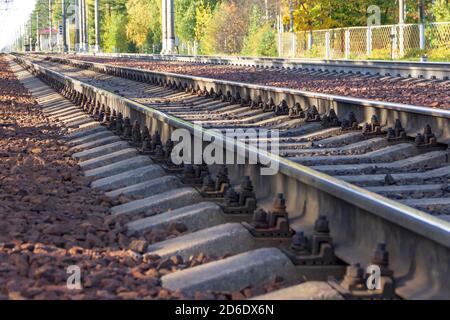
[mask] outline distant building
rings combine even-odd
[[[50,39],[50,28],[44,28],[39,30],[39,38],[40,50],[43,51],[50,51],[51,47],[50,46],[49,37]],[[52,38],[51,42],[53,46],[55,50],[57,46],[57,38],[58,30],[52,28]]]

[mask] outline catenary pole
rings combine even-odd
[[[52,27],[53,29],[52,20],[52,0],[49,0],[49,45],[50,51],[53,51],[52,34]]]
[[[99,0],[95,0],[95,9],[94,7],[95,15],[95,52],[99,52],[100,50],[100,38],[99,19]]]
[[[67,51],[67,46],[66,27],[66,13],[65,0],[61,0],[62,2],[62,24],[63,48],[63,53],[66,53]]]

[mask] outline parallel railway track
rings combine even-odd
[[[275,176],[260,176],[260,166],[242,164],[228,167],[231,185],[238,185],[243,175],[247,175],[252,183],[257,206],[269,210],[276,193],[284,194],[290,227],[300,234],[300,229],[309,235],[317,218],[323,215],[328,216],[336,257],[349,264],[360,263],[369,264],[371,252],[378,242],[386,243],[390,256],[390,266],[394,271],[397,295],[405,298],[448,297],[448,280],[444,273],[448,271],[450,231],[447,215],[450,206],[448,184],[449,169],[448,132],[448,112],[444,111],[321,95],[310,96],[278,89],[212,81],[199,78],[154,73],[102,65],[58,60],[29,59],[18,57],[17,61],[52,85],[98,119],[107,115],[109,120],[123,118],[129,129],[125,137],[133,140],[133,133],[147,126],[154,138],[157,131],[164,143],[175,128],[184,128],[192,132],[194,121],[202,124],[203,130],[216,129],[220,132],[233,128],[276,129],[280,131],[279,137],[269,138],[279,142],[280,156],[280,172]],[[180,185],[188,179],[178,172],[178,179],[164,177],[182,188],[171,194],[162,192],[160,197],[149,194],[151,187],[136,184],[150,184],[159,171],[153,168],[137,169],[123,167],[114,169],[122,172],[113,178],[104,177],[92,183],[95,188],[105,186],[111,196],[139,192],[144,198],[111,209],[112,214],[128,214],[157,209],[170,209],[166,201],[176,198],[181,208],[199,202],[201,184],[193,188]],[[241,234],[241,226],[222,224],[231,221],[244,220],[251,224],[251,214],[243,217],[228,214],[209,223],[203,221],[200,229],[217,226],[200,231],[207,240],[209,234],[218,234],[213,246],[200,243],[194,248],[185,248],[184,254],[188,255],[199,248],[220,254],[237,245],[239,254],[263,245],[259,240],[236,237],[235,241],[229,241],[231,233]],[[117,163],[137,154],[127,144],[108,134],[97,125],[90,135],[80,133],[79,141],[87,151],[77,154],[87,170],[95,173],[96,161],[113,161],[99,158],[104,153],[112,153]],[[172,289],[188,283],[184,289],[193,291],[217,286],[220,292],[222,280],[198,281],[194,268],[170,276],[166,283]],[[52,114],[73,127],[93,123],[76,108],[64,109],[55,108]],[[161,250],[172,253],[183,243],[195,242],[199,234],[195,233],[156,246]],[[263,260],[267,256],[277,256],[279,250],[275,253],[250,252],[256,257],[243,259],[267,261],[269,271],[286,258]],[[237,273],[242,272],[231,259],[204,266],[204,272],[216,272],[227,265]],[[302,272],[314,278],[312,270],[282,269],[283,277],[295,283]],[[343,271],[339,267],[325,267],[331,263],[321,256],[317,263],[321,264],[322,274],[333,275]],[[206,189],[212,185],[200,172],[206,168],[199,166],[192,172],[184,168],[186,175],[199,173]],[[248,142],[238,144],[238,152],[254,152]],[[210,165],[211,181],[224,170]],[[289,238],[281,240],[267,239],[269,243],[285,247]],[[154,151],[153,161],[162,160],[164,147]],[[236,192],[252,191],[247,180]],[[145,221],[137,220],[129,223],[139,230]],[[316,230],[327,223],[319,218]],[[269,153],[260,155],[267,158],[277,158]],[[159,224],[169,216],[162,213]],[[234,205],[219,206],[225,211]],[[138,138],[134,137],[135,145],[142,145]],[[232,201],[234,195],[230,193],[225,198]],[[437,273],[441,284],[435,287]],[[268,276],[262,271],[259,279]],[[136,121],[134,131],[129,125]],[[253,200],[246,204],[252,208]]]
[[[309,59],[245,57],[237,56],[201,56],[179,55],[136,54],[126,54],[128,53],[116,54],[99,53],[95,54],[78,54],[76,56],[85,57],[113,58],[155,61],[169,61],[191,63],[218,65],[230,65],[246,67],[292,69],[304,70],[318,73],[325,72],[347,73],[354,74],[384,76],[393,76],[410,77],[424,79],[432,79],[449,80],[449,63],[441,62],[411,62],[391,61],[369,60],[331,60]]]
[[[343,61],[326,63],[322,62],[308,62],[304,64],[297,64],[290,62],[285,67],[281,64],[270,67],[251,63],[247,64],[248,60],[240,57],[216,61],[212,58],[198,59],[185,59],[179,56],[170,56],[164,57],[156,56],[112,55],[101,55],[96,56],[88,55],[51,55],[55,57],[69,58],[79,61],[83,61],[162,72],[196,76],[220,80],[231,81],[301,90],[305,91],[367,99],[385,102],[392,102],[422,106],[450,109],[450,100],[448,94],[450,89],[449,70],[448,64],[438,64],[437,71],[440,77],[428,74],[435,64],[419,64],[411,66],[407,63],[399,63],[399,67],[406,68],[401,70],[395,70],[396,63],[390,62],[370,62],[366,61],[354,62]],[[361,69],[353,69],[360,64]],[[382,70],[386,67],[393,70]],[[410,69],[415,71],[413,76]]]

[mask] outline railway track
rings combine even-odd
[[[191,60],[176,56],[169,56],[165,58],[127,55],[122,55],[118,58],[113,55],[88,56],[84,55],[60,56],[64,59],[69,58],[80,61],[111,64],[115,66],[137,68],[146,70],[190,75],[223,80],[295,89],[306,91],[368,99],[386,102],[392,102],[448,109],[450,108],[450,101],[448,95],[450,88],[448,66],[443,62],[438,69],[439,77],[428,75],[429,69],[416,66],[411,68],[417,72],[413,76],[408,68],[404,70],[383,70],[384,63],[360,63],[371,67],[367,69],[352,69],[351,65],[355,63],[346,62],[313,65],[294,64],[283,68],[282,64],[275,67],[266,67],[255,64],[245,65],[245,59],[236,58],[237,62],[225,60],[221,62],[206,60]],[[342,65],[350,64],[349,68],[338,68]],[[388,62],[388,66],[396,63]]]
[[[183,62],[188,63],[226,65],[230,65],[246,67],[254,67],[268,69],[276,68],[287,69],[296,69],[314,72],[329,72],[372,75],[377,76],[398,76],[408,78],[432,79],[449,80],[449,63],[429,62],[411,62],[368,60],[329,60],[313,59],[271,58],[231,56],[198,56],[182,55],[130,54],[126,53],[118,54],[96,53],[98,54],[76,54],[80,57],[116,58],[126,59]]]
[[[433,132],[433,127],[448,123],[447,112],[410,109],[396,105],[383,106],[404,120],[416,119],[403,124],[382,107],[358,106],[364,111],[352,112],[331,101],[335,108],[294,103],[286,95],[282,101],[266,88],[250,88],[266,93],[263,98],[248,90],[249,99],[245,94],[237,95],[228,82],[228,92],[210,88],[160,80],[161,74],[147,74],[105,66],[57,62],[34,58],[32,63],[26,59],[15,59],[93,116],[87,116],[77,107],[48,107],[47,111],[71,128],[89,129],[72,135],[75,154],[86,174],[97,178],[91,187],[104,190],[109,197],[127,196],[135,199],[110,209],[113,215],[123,215],[130,218],[129,228],[135,232],[144,232],[172,222],[182,222],[192,233],[150,246],[148,250],[163,256],[181,255],[184,260],[200,252],[216,257],[232,252],[231,257],[167,275],[162,282],[169,290],[181,289],[191,295],[198,291],[235,291],[243,282],[255,288],[276,271],[289,285],[298,284],[304,279],[322,281],[308,285],[348,297],[374,294],[348,285],[362,280],[356,262],[367,265],[371,262],[383,266],[384,294],[389,295],[390,285],[395,278],[396,295],[405,298],[448,297],[445,272],[449,262],[448,184],[449,166],[446,132]],[[168,162],[167,154],[174,146],[166,141],[175,128],[193,129],[192,121],[202,125],[204,132],[224,132],[228,129],[243,128],[260,132],[264,129],[279,130],[279,136],[267,140],[279,142],[280,171],[276,176],[259,176],[260,166],[242,164],[228,167],[199,165],[180,168]],[[252,137],[238,144],[238,152],[251,152]],[[344,282],[324,282],[330,275],[342,279],[345,264],[350,264]],[[431,121],[419,135],[417,125],[425,123],[421,117]],[[388,272],[386,246],[390,251],[390,267],[394,272],[394,277]],[[437,273],[442,279],[442,286],[432,288]],[[234,187],[225,192],[224,183]],[[267,152],[262,158],[276,157]],[[103,126],[94,120],[106,121]]]
[[[222,101],[204,97],[191,97],[189,93],[174,94],[171,90],[151,92],[154,88],[145,84],[137,87],[132,81],[103,76],[90,70],[73,70],[68,66],[44,62],[44,66],[55,68],[59,72],[70,75],[79,80],[128,97],[144,105],[155,107],[160,111],[184,120],[197,123],[206,129],[216,129],[225,134],[227,129],[242,128],[279,130],[278,146],[280,155],[294,162],[310,166],[314,169],[340,178],[423,210],[439,215],[446,219],[450,204],[450,200],[447,174],[450,169],[448,160],[449,151],[446,145],[438,145],[436,136],[431,128],[425,124],[413,139],[408,138],[400,120],[396,121],[392,127],[384,126],[376,116],[368,123],[362,122],[353,114],[349,114],[347,119],[339,119],[333,108],[324,114],[320,114],[315,106],[295,106],[289,110],[287,104],[282,111],[282,106],[266,105],[261,101],[248,106],[243,106],[237,102]]]

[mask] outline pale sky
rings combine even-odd
[[[34,8],[36,0],[0,0],[0,50],[1,50],[14,42],[17,37],[20,27],[24,25],[27,21],[29,19],[30,15]],[[9,4],[5,4],[5,2],[10,2]],[[9,10],[5,10],[6,7]]]

